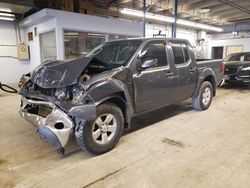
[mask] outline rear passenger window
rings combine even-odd
[[[157,59],[158,61],[157,67],[164,66],[168,65],[167,64],[167,60],[165,46],[165,42],[163,41],[152,41],[154,42],[150,42],[144,47],[143,51],[147,51],[143,58],[144,59]]]
[[[175,64],[181,64],[185,63],[189,60],[189,56],[187,44],[183,42],[175,41],[171,41],[170,44],[172,48],[175,61]]]

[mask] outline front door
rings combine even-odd
[[[147,53],[142,58],[138,60],[137,64],[142,64],[147,60],[157,59],[157,65],[153,67],[146,68],[142,70],[137,69],[133,75],[134,86],[134,90],[136,113],[137,113],[158,108],[170,103],[173,99],[175,95],[175,89],[177,85],[177,82],[175,74],[171,69],[168,63],[165,42],[164,40],[159,40],[153,41],[148,42],[142,51]]]

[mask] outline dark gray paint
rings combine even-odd
[[[83,101],[79,104],[74,104],[50,97],[42,95],[38,95],[24,86],[20,92],[21,95],[35,99],[45,100],[49,100],[65,111],[71,117],[81,118],[84,120],[94,119],[96,115],[95,108],[98,104],[111,99],[116,98],[126,105],[126,118],[127,120],[136,115],[174,103],[191,97],[196,95],[201,83],[209,77],[215,88],[221,80],[223,75],[221,71],[221,61],[209,61],[196,63],[193,51],[188,41],[177,39],[174,40],[182,41],[188,44],[188,51],[191,59],[186,63],[182,65],[176,66],[174,60],[172,49],[168,42],[169,39],[153,39],[141,39],[141,45],[129,61],[127,65],[104,72],[94,76],[89,80],[83,83],[78,83],[92,100],[90,104],[86,105]],[[58,88],[71,86],[77,84],[77,80],[81,74],[91,61],[91,58],[82,58],[69,62],[55,61],[38,67],[32,74],[31,81],[43,88]],[[144,70],[138,70],[138,64],[142,60],[136,57],[142,53],[143,48],[149,41],[164,40],[166,44],[166,49],[168,65],[164,67],[152,68]],[[53,71],[58,72],[58,75],[50,75]],[[64,77],[58,76],[66,74]]]

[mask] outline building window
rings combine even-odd
[[[55,31],[52,31],[48,32],[40,34],[40,43],[41,55],[41,59],[42,63],[43,63],[48,60],[53,60],[57,58],[56,47],[55,35]]]
[[[106,41],[114,40],[119,39],[127,39],[127,36],[113,35],[104,34],[98,33],[94,33],[80,32],[65,30],[64,33],[64,43],[65,55],[65,59],[68,60],[75,59],[85,55],[92,49],[98,45]]]

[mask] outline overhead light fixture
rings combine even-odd
[[[199,23],[185,20],[181,19],[177,19],[177,24],[185,26],[188,26],[201,29],[213,31],[220,32],[224,31],[223,30],[222,28],[216,27],[210,25],[204,24]],[[173,17],[165,16],[157,14],[153,14],[148,12],[146,12],[145,17],[149,19],[166,22],[169,23],[174,23],[174,19]],[[124,14],[139,17],[143,17],[143,12],[141,11],[136,10],[132,9],[124,8],[121,11],[122,14]]]
[[[88,36],[96,36],[105,37],[106,35],[105,34],[93,33],[88,33]]]
[[[147,12],[145,16],[146,18],[154,20],[166,22],[170,23],[174,23],[174,18],[172,17],[164,16],[160,15]],[[139,17],[143,17],[143,12],[141,11],[125,8],[124,7],[121,11],[121,13],[133,16]]]
[[[0,8],[0,20],[4,20],[13,21],[15,19],[15,15],[12,13],[11,9],[7,8]]]
[[[207,30],[215,31],[218,32],[222,32],[223,30],[222,28],[216,27],[210,25],[204,24],[199,23],[185,20],[179,19],[177,19],[177,24],[179,24],[185,26],[190,26],[196,28]]]
[[[68,36],[74,35],[78,35],[80,33],[76,32],[65,32],[64,35],[70,35]]]
[[[8,17],[0,16],[0,20],[4,20],[13,21],[14,19],[14,17]]]
[[[13,17],[14,17],[14,15],[9,13],[4,13],[0,12],[0,16]]]
[[[12,12],[10,8],[2,8],[1,6],[0,11],[5,12]]]
[[[197,11],[202,14],[203,14],[211,12],[211,9],[209,8],[202,8]]]

